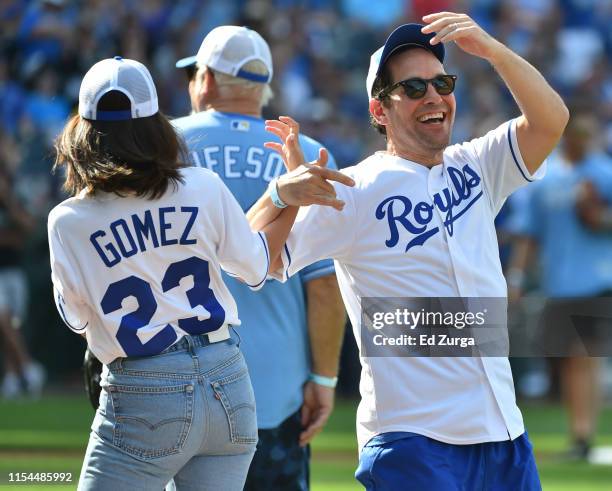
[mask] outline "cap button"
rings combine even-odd
[[[120,56],[115,56],[114,59],[120,61],[124,59]]]

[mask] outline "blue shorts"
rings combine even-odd
[[[493,442],[467,445],[454,445],[440,442],[421,435],[405,432],[391,432],[376,436],[366,444],[361,453],[359,465],[354,477],[369,491],[395,491],[399,490],[422,491],[542,491],[530,441],[526,433],[512,441]]]

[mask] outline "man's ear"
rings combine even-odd
[[[201,67],[196,70],[196,72],[189,82],[189,92],[192,104],[192,108],[194,112],[198,112],[206,110],[209,104],[217,98],[218,89],[213,72],[206,67]]]
[[[369,109],[370,113],[376,122],[382,126],[386,126],[388,122],[388,119],[385,113],[384,107],[382,102],[378,99],[371,99],[369,102]]]
[[[203,76],[202,90],[208,100],[216,97],[218,91],[218,87],[212,70],[205,68],[204,73],[199,76]]]

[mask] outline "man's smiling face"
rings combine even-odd
[[[383,107],[386,119],[385,124],[388,139],[402,155],[410,155],[414,154],[415,158],[437,158],[450,142],[456,107],[456,102],[453,93],[446,95],[439,95],[432,85],[428,83],[425,95],[419,99],[411,99],[405,95],[403,88],[399,87],[392,91]],[[424,79],[430,79],[446,73],[442,64],[431,52],[420,48],[416,48],[401,52],[391,57],[387,63],[392,83],[416,77]]]

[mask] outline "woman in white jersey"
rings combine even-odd
[[[295,216],[296,206],[283,211],[264,233],[252,233],[239,206],[217,175],[205,169],[185,167],[179,162],[183,148],[168,120],[159,112],[155,87],[147,69],[138,62],[117,57],[96,63],[83,78],[79,98],[79,113],[69,121],[56,143],[56,165],[65,169],[65,189],[73,196],[56,207],[49,215],[49,237],[54,294],[59,313],[70,328],[86,338],[90,349],[104,364],[100,405],[93,422],[78,489],[112,490],[131,489],[161,489],[173,478],[178,489],[241,490],[257,440],[254,398],[247,369],[239,349],[239,339],[231,326],[240,324],[235,303],[221,279],[221,267],[256,289],[264,283],[271,263],[275,264]],[[342,175],[323,168],[308,165],[273,187],[291,205],[322,203],[342,207],[325,179],[346,180]],[[284,158],[301,160],[296,133],[284,140]],[[326,155],[323,151],[317,163],[325,165]]]

